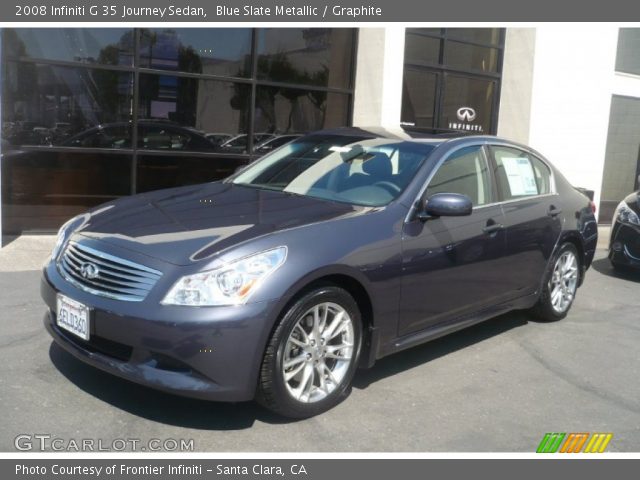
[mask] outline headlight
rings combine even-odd
[[[614,216],[614,220],[615,219],[623,223],[636,225],[640,227],[640,219],[637,214],[637,213],[632,210],[624,200],[617,206]]]
[[[84,224],[88,218],[88,214],[82,214],[72,218],[60,227],[58,232],[56,241],[51,254],[51,258],[54,262],[60,253],[66,242],[73,232],[74,232]]]
[[[162,301],[161,304],[193,306],[211,306],[234,305],[245,303],[250,296],[266,278],[284,263],[287,255],[287,250],[286,246],[282,246],[243,258],[209,271],[182,277],[171,289]]]

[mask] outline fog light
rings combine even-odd
[[[618,242],[614,242],[612,246],[612,250],[617,253],[621,252],[623,250],[623,246],[622,243]]]

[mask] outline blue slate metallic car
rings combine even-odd
[[[549,162],[532,149],[490,136],[412,136],[402,131],[349,128],[312,133],[279,148],[224,181],[146,193],[105,204],[70,220],[60,230],[58,240],[42,279],[42,296],[48,307],[44,322],[55,341],[82,361],[129,380],[169,392],[205,399],[239,401],[254,399],[284,416],[304,418],[326,411],[347,396],[357,367],[371,367],[377,359],[512,310],[526,308],[545,321],[566,317],[594,254],[598,232],[589,199],[573,188]]]

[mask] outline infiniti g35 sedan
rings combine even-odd
[[[515,309],[528,309],[540,319],[554,321],[566,316],[595,253],[597,230],[589,199],[572,187],[550,163],[530,148],[488,136],[415,138],[402,131],[351,128],[317,132],[284,145],[222,181],[142,194],[107,203],[72,219],[61,228],[50,260],[45,266],[40,290],[48,309],[43,323],[58,344],[80,360],[131,381],[175,394],[221,401],[256,400],[285,417],[304,418],[326,411],[347,396],[357,367],[372,367],[375,360]]]

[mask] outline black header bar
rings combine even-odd
[[[294,0],[82,0],[15,0],[0,3],[0,21],[9,22],[126,22],[352,22],[493,22],[590,21],[635,22],[640,21],[640,3],[627,0],[609,0],[605,2],[570,0],[450,0],[446,1],[420,0]]]

